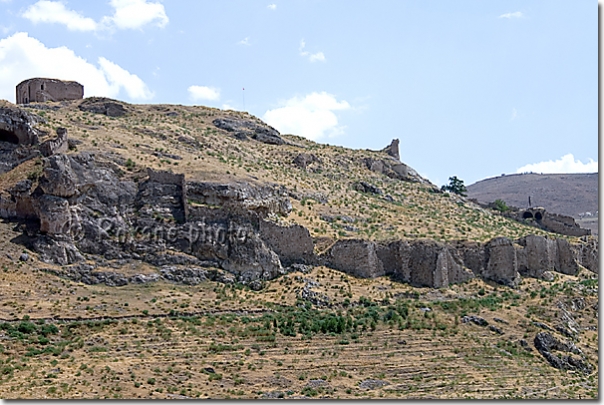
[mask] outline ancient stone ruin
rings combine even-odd
[[[82,85],[74,81],[65,81],[56,79],[44,78],[31,78],[23,81],[16,86],[16,104],[28,104],[34,102],[74,100],[83,99],[84,89]]]

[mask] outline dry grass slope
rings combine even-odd
[[[24,249],[14,242],[22,232],[15,223],[0,223],[0,398],[299,398],[598,398],[598,276],[584,269],[576,276],[556,275],[553,281],[524,279],[517,290],[476,279],[441,289],[416,288],[384,278],[358,279],[325,267],[316,267],[309,273],[293,272],[269,282],[261,292],[236,284],[226,285],[209,281],[191,287],[163,282],[119,287],[93,286],[62,279],[40,270],[43,263],[17,260]],[[129,176],[144,176],[143,166],[185,173],[188,179],[266,181],[282,184],[302,198],[292,200],[294,212],[282,220],[306,225],[323,248],[339,238],[360,237],[372,239],[427,237],[439,240],[463,239],[485,241],[498,235],[516,238],[532,233],[546,234],[442,194],[429,192],[427,186],[394,180],[366,170],[361,158],[380,153],[318,144],[295,136],[283,136],[294,144],[277,146],[238,140],[211,125],[213,118],[245,114],[195,106],[127,105],[129,114],[118,119],[79,111],[75,102],[56,110],[36,111],[47,119],[46,130],[66,126],[69,136],[82,142],[76,149],[112,154]],[[533,338],[543,328],[571,321],[580,332],[574,341],[594,369],[592,374],[556,370],[534,349]],[[354,191],[349,184],[360,179],[380,187],[394,201]],[[303,287],[310,285],[315,293],[328,297],[332,305],[318,308],[299,298]],[[3,190],[24,173],[34,173],[40,167],[33,161],[0,177]],[[291,163],[299,152],[313,153],[322,160],[303,170]],[[494,329],[460,321],[465,314],[483,317]],[[145,263],[135,262],[126,270],[140,274],[152,271]],[[328,200],[321,203],[318,192]],[[566,342],[558,331],[551,332]]]

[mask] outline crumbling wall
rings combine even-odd
[[[57,128],[56,132],[58,136],[54,139],[48,140],[40,144],[40,151],[44,157],[47,157],[59,153],[64,153],[68,151],[69,145],[68,146],[67,129],[65,128]]]

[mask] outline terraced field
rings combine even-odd
[[[87,286],[23,267],[0,272],[3,301],[0,311],[0,341],[2,352],[0,394],[2,398],[260,398],[272,397],[383,398],[592,398],[598,395],[597,279],[584,269],[578,276],[557,275],[553,282],[525,279],[518,290],[477,280],[443,289],[415,288],[383,278],[364,281],[321,266],[306,274],[297,271],[272,281],[261,293],[240,285],[226,285],[208,281],[196,287],[159,283],[125,287]],[[569,315],[581,331],[576,343],[596,371],[590,375],[554,369],[537,351],[532,342],[537,333],[555,325]],[[301,290],[310,283],[317,294],[331,297],[332,306],[316,307],[297,298]],[[476,315],[488,321],[488,327],[462,321],[463,315]]]

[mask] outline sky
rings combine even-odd
[[[299,135],[323,143],[359,149],[381,149],[398,137],[402,161],[439,186],[448,182],[448,177],[456,175],[468,185],[485,178],[520,172],[598,172],[598,3],[594,0],[488,0],[362,0],[224,0],[220,1],[150,0],[0,0],[0,98],[15,102],[15,86],[21,81],[35,76],[77,81],[84,85],[84,96],[104,96],[132,103],[198,105],[246,111],[268,122],[282,133]]]

